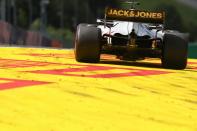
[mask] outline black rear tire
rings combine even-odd
[[[100,29],[93,25],[92,26],[89,24],[79,24],[77,28],[77,30],[75,38],[75,57],[76,61],[80,62],[97,63],[100,61],[100,49],[101,43],[100,45],[101,37],[101,29]]]
[[[187,65],[187,61],[188,47],[188,38],[187,40],[188,35],[186,34],[181,33],[177,32],[167,32],[169,33],[165,33],[163,40],[162,58],[162,65],[164,68],[175,69],[185,69]]]

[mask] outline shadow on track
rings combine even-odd
[[[162,69],[163,68],[161,64],[162,63],[158,63],[144,62],[140,61],[136,62],[132,61],[126,61],[118,60],[114,61],[112,60],[100,59],[102,60],[98,63],[105,64],[117,65],[126,66],[131,66],[142,67],[153,68],[157,68]]]

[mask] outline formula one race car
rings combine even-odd
[[[164,68],[179,69],[185,69],[187,65],[188,39],[188,34],[181,33],[177,31],[169,30],[164,30],[165,24],[165,12],[155,12],[157,11],[152,12],[148,11],[138,10],[133,7],[138,3],[134,1],[132,2],[128,2],[132,5],[132,9],[126,9],[106,8],[105,15],[105,19],[97,19],[97,24],[79,24],[77,28],[75,39],[75,59],[79,62],[91,62],[95,63],[99,62],[100,58],[100,54],[111,54],[116,55],[118,59],[124,60],[128,60],[133,61],[142,60],[148,57],[151,58],[161,58],[162,65]]]

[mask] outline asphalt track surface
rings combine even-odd
[[[128,62],[116,60],[114,56],[103,55],[100,64],[95,64],[77,63],[74,59],[73,50],[38,49],[34,48],[7,48],[1,47],[0,52],[0,131],[197,131],[197,60],[191,59],[189,60],[187,69],[183,70],[172,70],[162,69],[158,59],[149,59],[145,61],[135,62]]]

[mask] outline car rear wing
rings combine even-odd
[[[105,19],[108,20],[112,20],[129,21],[134,22],[149,23],[160,24],[164,24],[165,22],[165,12],[163,11],[159,12],[155,11],[154,12],[138,10],[130,9],[131,10],[125,9],[108,8],[106,8],[105,15]]]

